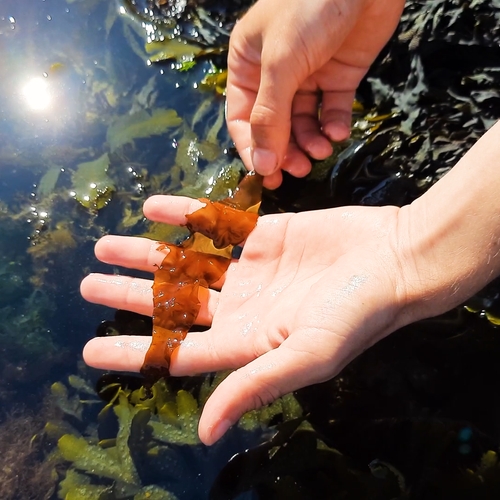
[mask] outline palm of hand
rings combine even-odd
[[[397,265],[392,248],[398,210],[394,207],[373,208],[349,207],[297,214],[270,215],[262,217],[246,242],[240,260],[232,263],[226,275],[220,292],[214,290],[200,298],[202,306],[197,322],[212,326],[204,333],[190,333],[172,358],[171,374],[184,375],[229,368],[237,369],[219,386],[206,404],[200,423],[200,436],[205,443],[212,443],[245,412],[295,389],[330,378],[365,348],[393,330],[400,302],[397,293]],[[151,281],[91,274],[82,284],[82,293],[89,301],[151,314]],[[150,341],[140,338],[97,338],[88,343],[84,353],[85,360],[91,365],[108,369],[139,370]],[[95,254],[105,262],[146,270],[161,262],[162,254],[156,251],[156,243],[140,238],[110,237],[98,243]],[[184,215],[196,209],[196,200],[178,197],[154,197],[145,204],[145,214],[154,220],[179,224],[184,223]]]

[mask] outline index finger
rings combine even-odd
[[[163,223],[182,226],[187,224],[186,216],[195,212],[206,205],[200,200],[182,196],[164,195],[154,195],[146,200],[143,207],[143,213],[150,220]]]

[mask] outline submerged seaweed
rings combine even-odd
[[[35,433],[39,421],[16,414],[0,428],[3,455],[1,496],[19,498],[39,481],[41,493],[67,499],[172,499],[227,498],[321,498],[376,499],[403,498],[424,499],[499,498],[498,374],[500,299],[498,280],[483,290],[463,308],[436,319],[409,326],[370,349],[332,381],[288,395],[267,408],[247,414],[222,442],[208,449],[198,441],[196,427],[202,405],[217,378],[160,381],[146,391],[142,379],[119,375],[102,378],[99,392],[107,404],[98,401],[87,371],[62,383],[55,368],[74,363],[74,351],[87,337],[94,313],[78,299],[77,284],[95,265],[91,252],[95,239],[110,232],[145,235],[175,244],[185,236],[175,228],[146,223],[140,206],[152,193],[176,193],[216,200],[231,196],[243,170],[224,127],[224,107],[218,95],[199,92],[203,86],[222,94],[225,86],[224,55],[231,26],[251,1],[121,1],[125,13],[120,15],[115,2],[68,1],[71,12],[92,27],[91,36],[80,34],[72,43],[89,51],[83,54],[65,42],[64,50],[42,56],[48,82],[70,89],[79,113],[52,116],[40,125],[41,143],[23,133],[29,120],[14,114],[0,129],[0,160],[5,201],[0,207],[1,367],[0,402],[10,407],[16,398],[44,400],[60,411],[30,445],[30,427]],[[294,211],[350,204],[407,204],[440,179],[500,114],[499,74],[500,5],[497,0],[408,0],[400,27],[362,83],[355,102],[352,138],[335,148],[334,156],[316,164],[306,181],[286,177],[282,189],[264,193],[263,212]],[[151,320],[123,313],[100,327],[101,334],[150,332]],[[13,30],[8,39],[43,46],[44,34]],[[8,45],[4,69],[28,58],[12,51]],[[50,398],[37,392],[40,381],[53,381]],[[68,132],[62,140],[56,133],[58,119]],[[53,493],[54,478],[47,471],[58,474],[59,490]],[[295,396],[306,410],[305,420]]]
[[[48,408],[37,415],[23,407],[11,407],[10,411],[2,416],[0,426],[0,448],[2,452],[0,456],[0,497],[4,500],[48,500],[54,498],[57,482],[57,475],[54,469],[55,463],[49,458],[44,456],[43,446],[34,434],[43,427],[43,418],[47,417]]]
[[[82,400],[82,393],[89,397],[88,384],[80,377],[71,378],[72,395],[66,385],[58,383],[52,389],[53,398],[66,417],[60,421],[52,421],[47,424],[45,433],[49,441],[57,440],[60,464],[65,464],[64,477],[60,483],[58,497],[62,499],[75,498],[97,498],[105,492],[109,499],[128,499],[149,498],[154,491],[154,498],[165,499],[205,497],[217,472],[235,452],[256,442],[267,427],[277,422],[297,418],[303,413],[293,396],[287,396],[264,408],[246,415],[224,440],[209,449],[200,443],[197,433],[197,426],[202,406],[215,386],[227,375],[219,374],[215,378],[207,377],[194,389],[172,390],[165,380],[160,380],[149,389],[142,386],[134,389],[134,381],[129,382],[123,377],[107,377],[100,390],[108,402],[98,413],[97,428],[83,426],[82,411],[96,402],[94,398]]]

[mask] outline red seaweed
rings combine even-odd
[[[257,221],[262,188],[262,179],[257,175],[250,173],[242,181],[232,196],[221,201],[213,202],[207,199],[199,199],[206,205],[195,212],[186,216],[188,228],[192,234],[181,245],[159,243],[159,250],[168,249],[168,253],[154,274],[153,291],[153,325],[152,342],[140,372],[149,380],[156,380],[169,375],[170,361],[173,353],[183,340],[197,318],[201,305],[199,299],[200,287],[207,289],[221,278],[231,262],[231,253],[233,246],[243,243],[255,226]]]

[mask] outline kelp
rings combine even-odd
[[[70,194],[84,207],[91,210],[96,211],[106,206],[109,202],[115,189],[112,181],[107,174],[109,165],[109,157],[106,152],[97,159],[90,161],[79,163],[72,176],[72,190]]]
[[[281,435],[287,438],[268,447],[265,453],[250,453],[254,444],[242,439],[225,453],[193,443],[200,402],[193,382],[182,381],[170,395],[162,417],[144,389],[135,395],[145,403],[129,434],[141,437],[130,441],[139,468],[140,484],[124,488],[119,481],[78,470],[68,461],[57,469],[67,475],[59,496],[67,498],[113,497],[146,497],[160,490],[174,490],[177,498],[202,498],[211,487],[211,480],[200,484],[198,473],[211,477],[214,455],[222,466],[233,453],[243,458],[222,476],[222,493],[235,495],[251,489],[258,498],[323,498],[325,490],[345,499],[401,498],[409,495],[414,499],[498,498],[498,411],[494,395],[498,393],[498,302],[498,284],[494,283],[466,305],[474,314],[462,310],[400,331],[368,351],[329,384],[298,392],[310,423]],[[408,1],[401,26],[359,89],[352,139],[335,147],[335,155],[324,162],[316,162],[309,178],[295,181],[287,175],[283,188],[274,193],[264,192],[262,212],[293,211],[349,204],[406,204],[418,196],[449,170],[466,150],[499,115],[498,1]],[[1,136],[0,158],[5,172],[15,169],[35,171],[33,183],[56,164],[64,168],[52,188],[38,193],[43,202],[27,196],[16,200],[9,222],[31,220],[28,229],[40,234],[31,240],[36,245],[67,219],[76,247],[62,254],[52,250],[39,259],[23,258],[28,240],[2,223],[2,250],[7,257],[1,261],[5,300],[10,293],[18,305],[2,308],[2,403],[10,406],[16,394],[28,399],[27,392],[54,367],[61,345],[54,342],[61,332],[79,330],[75,318],[74,283],[84,276],[93,239],[117,229],[117,220],[126,214],[128,235],[156,229],[142,222],[138,207],[148,194],[181,190],[196,197],[224,198],[240,171],[214,163],[233,160],[229,153],[207,166],[206,157],[200,154],[188,172],[179,167],[175,176],[168,176],[176,151],[162,144],[161,161],[150,138],[135,138],[118,147],[106,173],[116,188],[108,209],[96,215],[94,210],[83,210],[66,199],[76,165],[108,150],[101,140],[106,128],[120,115],[166,106],[160,71],[168,72],[169,65],[154,67],[158,79],[136,77],[141,71],[129,71],[137,62],[131,51],[128,65],[113,52],[95,67],[79,63],[78,74],[86,79],[85,127],[72,142],[74,151],[60,152],[42,158],[16,139]],[[83,422],[65,412],[66,425],[52,422],[46,431],[53,443],[66,434],[85,438],[88,444],[110,450],[116,447],[118,417],[111,405],[97,424],[89,408],[97,408],[80,400]],[[161,14],[159,5],[155,5],[155,20],[166,33],[181,26],[180,35],[189,44],[198,18],[186,16],[198,7],[187,1],[183,10]],[[37,272],[37,286],[62,285],[66,300],[52,303],[44,293],[31,295],[30,272]],[[125,35],[135,53],[148,57],[141,45],[146,30],[134,20],[139,29],[130,28]],[[231,179],[216,194],[205,196],[213,173],[226,172]],[[142,191],[122,173],[139,164],[146,165]],[[208,135],[199,131],[208,116],[201,111],[189,125],[197,134],[196,149]],[[81,139],[99,141],[99,145],[76,154]],[[173,242],[182,236],[165,228],[161,240]],[[209,23],[204,19],[201,47],[208,47]],[[185,412],[187,425],[173,417],[180,406]],[[47,327],[46,317],[56,311],[53,329]],[[208,0],[199,4],[209,12],[215,3]],[[224,63],[219,56],[212,66],[223,70]],[[133,333],[135,325],[129,317],[123,321]],[[188,74],[175,75],[183,86]],[[173,129],[176,141],[185,129]],[[240,434],[246,415],[234,433]],[[160,419],[169,424],[163,434]],[[225,34],[215,44],[223,47]],[[68,400],[73,400],[72,387],[68,389]],[[36,207],[37,216],[24,207]],[[152,439],[152,427],[161,439]],[[167,443],[171,431],[176,443]],[[142,3],[132,5],[139,12]],[[200,97],[195,89],[189,96]]]
[[[179,65],[177,69],[183,70],[190,69],[195,60],[200,57],[212,55],[218,55],[224,52],[227,48],[203,48],[178,38],[166,39],[156,41],[147,42],[145,49],[149,57],[149,61],[153,63],[168,60],[175,60]]]
[[[131,115],[124,115],[117,118],[109,127],[107,131],[107,141],[111,152],[113,152],[121,146],[131,142],[136,139],[165,134],[170,129],[178,127],[182,122],[182,120],[173,109],[162,109],[156,108],[150,113],[144,110],[135,113]]]
[[[64,419],[59,422],[52,421],[45,432],[52,443],[57,438],[58,457],[56,461],[60,470],[64,470],[64,477],[59,484],[58,498],[82,498],[86,494],[91,498],[99,498],[99,494],[105,493],[109,499],[124,499],[155,498],[169,500],[182,497],[203,498],[209,489],[218,468],[224,465],[241,445],[248,446],[256,441],[261,432],[271,425],[301,417],[302,409],[291,395],[277,401],[271,406],[256,411],[232,431],[232,436],[209,448],[201,444],[197,435],[197,426],[202,406],[213,390],[228,373],[205,377],[196,389],[189,388],[174,390],[163,378],[147,389],[141,384],[137,387],[133,377],[109,375],[99,385],[99,392],[108,403],[99,411],[97,429],[92,426],[81,432],[68,425],[66,419],[71,418],[81,426],[84,420],[65,411],[67,405],[59,395],[56,401],[64,412]],[[88,384],[78,375],[66,392],[68,400],[77,400],[81,393],[80,386],[87,392]],[[213,468],[206,469],[207,460],[212,463]],[[192,476],[193,482],[185,482],[186,476]],[[59,387],[56,392],[64,392]]]
[[[182,71],[190,70],[199,60],[204,60],[223,62],[227,53],[230,31],[236,20],[254,2],[250,0],[236,1],[226,3],[206,1],[186,1],[188,2],[143,0],[136,1],[122,0],[120,7],[121,12],[125,13],[128,20],[135,22],[134,30],[137,34],[142,29],[149,63],[160,63],[164,61],[173,61],[173,68]],[[107,17],[106,27],[108,34],[115,21],[117,15],[111,12],[111,7]],[[133,51],[141,56],[141,50],[137,49],[135,40],[130,35],[126,36]]]
[[[193,213],[186,216],[187,222],[186,226],[193,235],[180,245],[161,243],[158,248],[162,250],[167,249],[168,253],[154,274],[153,293],[153,334],[151,346],[146,354],[141,373],[151,380],[155,380],[169,374],[170,358],[196,320],[200,307],[199,296],[200,288],[208,289],[211,285],[218,281],[229,266],[232,247],[244,241],[255,226],[258,215],[256,211],[260,202],[262,179],[254,174],[248,174],[231,197],[219,202],[212,202],[207,199],[201,199],[205,206]]]

